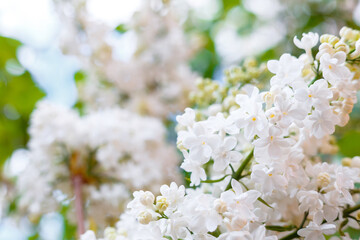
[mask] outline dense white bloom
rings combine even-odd
[[[156,192],[164,181],[177,180],[177,159],[175,149],[165,142],[165,129],[159,120],[147,117],[142,117],[124,110],[116,108],[90,113],[82,117],[75,111],[59,105],[48,102],[40,102],[32,115],[29,131],[30,135],[29,148],[27,156],[29,165],[17,176],[16,188],[18,192],[20,209],[33,216],[57,210],[63,200],[72,201],[74,194],[72,180],[74,176],[80,176],[83,182],[82,191],[87,200],[86,204],[87,216],[92,219],[100,226],[106,224],[106,219],[117,217],[123,210],[124,206],[130,199],[129,193],[137,189],[146,188]],[[148,192],[142,197],[141,202],[148,205],[154,201],[153,196]]]
[[[80,240],[96,240],[96,237],[94,232],[89,230],[87,232],[83,234],[80,238]]]
[[[270,90],[260,93],[259,89],[248,84],[240,87],[236,85],[221,101],[209,106],[186,110],[184,114],[178,117],[179,122],[177,143],[184,156],[184,160],[180,167],[190,174],[189,190],[175,184],[161,186],[161,194],[155,198],[142,192],[136,192],[134,200],[129,204],[130,214],[147,228],[159,232],[159,238],[164,237],[173,239],[198,240],[259,240],[290,239],[301,238],[313,240],[325,239],[324,234],[328,235],[355,225],[355,215],[360,205],[355,205],[359,200],[357,183],[360,183],[359,158],[343,159],[343,167],[330,162],[330,158],[337,150],[333,135],[336,125],[346,125],[354,104],[358,100],[356,95],[359,88],[359,65],[353,61],[348,61],[349,53],[357,48],[354,40],[348,42],[328,35],[323,36],[315,61],[312,56],[312,48],[318,43],[318,34],[303,34],[301,41],[295,38],[294,43],[308,54],[297,58],[284,53],[279,60],[268,61],[268,68],[274,75],[270,84]],[[351,36],[360,37],[360,32],[353,32]],[[326,154],[326,162],[322,162],[322,154]],[[219,93],[228,88],[228,84]]]
[[[58,12],[63,26],[59,40],[63,53],[76,57],[80,64],[81,70],[85,72],[86,80],[79,84],[79,97],[81,101],[86,103],[85,108],[93,110],[119,105],[128,110],[142,114],[167,119],[169,114],[183,110],[189,103],[187,96],[190,91],[194,89],[196,77],[188,65],[188,61],[198,47],[194,44],[191,45],[183,29],[181,18],[182,11],[187,7],[185,3],[179,8],[179,4],[171,2],[167,3],[156,0],[148,0],[142,1],[140,6],[130,20],[121,23],[127,31],[120,34],[108,23],[99,19],[95,21],[89,9],[89,2],[76,0],[69,1],[56,1]],[[126,46],[126,50],[120,50],[121,46]]]

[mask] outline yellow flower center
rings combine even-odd
[[[253,116],[252,121],[256,121],[256,117],[254,117]]]
[[[328,68],[331,70],[332,68],[332,66],[330,64]]]
[[[271,177],[271,176],[274,174],[270,173],[267,175]]]
[[[307,96],[310,98],[313,96],[310,94]]]
[[[272,114],[271,113],[270,118],[274,118],[275,116],[276,115]]]

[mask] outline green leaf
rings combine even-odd
[[[359,147],[360,139],[360,132],[358,131],[347,131],[341,139],[339,139],[338,143],[341,154],[348,157],[360,156],[360,145]]]
[[[222,0],[224,15],[226,15],[229,10],[235,7],[240,5],[241,1],[239,0]]]
[[[19,71],[15,73],[13,71],[9,71],[9,60],[11,65],[17,64],[19,69],[21,66],[18,61],[16,55],[16,50],[21,44],[20,42],[9,38],[0,37],[0,102],[0,167],[16,148],[20,148],[25,146],[28,140],[27,130],[29,117],[37,101],[45,95],[36,85],[33,81],[29,72]]]
[[[116,31],[120,33],[124,33],[128,31],[128,29],[126,25],[124,24],[119,24],[115,29]]]
[[[77,83],[85,81],[85,80],[87,76],[85,72],[81,70],[79,71],[77,71],[74,75],[75,82]]]
[[[76,226],[69,222],[68,217],[67,219],[68,212],[69,214],[70,206],[68,205],[63,205],[61,210],[60,213],[62,215],[63,219],[63,227],[64,225],[63,234],[63,240],[76,240]]]

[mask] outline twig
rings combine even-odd
[[[82,190],[83,180],[81,176],[79,175],[75,175],[77,176],[72,177],[73,187],[74,187],[75,201],[75,210],[77,222],[77,230],[79,238],[85,231],[84,220],[83,200],[82,199]]]
[[[249,163],[253,157],[254,153],[254,148],[253,148],[246,158],[242,163],[238,169],[233,175],[232,173],[232,177],[230,181],[225,190],[227,190],[231,189],[231,181],[232,179],[239,180],[243,171]]]

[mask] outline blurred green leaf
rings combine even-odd
[[[18,66],[19,70],[21,66],[18,62],[16,55],[16,50],[21,44],[20,42],[13,39],[2,37],[0,35],[0,113],[0,166],[15,149],[25,146],[28,139],[27,131],[29,116],[38,100],[44,96],[44,94],[36,85],[33,81],[29,72],[23,72],[17,71],[15,75],[13,71],[8,71],[9,62],[14,65],[19,64]]]
[[[40,237],[38,233],[35,233],[35,234],[29,237],[28,236],[28,240],[36,240],[40,239]]]
[[[82,82],[86,80],[87,75],[86,74],[84,71],[80,70],[81,71],[77,71],[74,75],[74,79],[76,83]]]
[[[360,156],[360,132],[358,131],[347,131],[343,136],[338,142],[341,154],[342,154],[347,157],[349,157]]]
[[[124,24],[119,24],[115,29],[116,31],[120,33],[124,33],[128,30],[126,25]]]
[[[226,15],[228,11],[234,7],[235,7],[241,4],[241,1],[239,0],[222,0],[223,8],[224,15]]]
[[[63,219],[63,225],[64,227],[63,232],[63,240],[76,240],[76,226],[70,223],[67,217],[70,207],[69,205],[63,205],[61,210],[60,213],[62,215]]]

